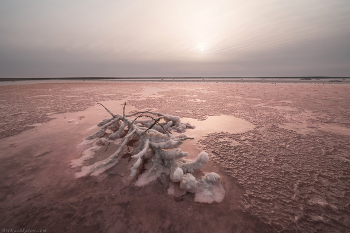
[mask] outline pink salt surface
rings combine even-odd
[[[162,83],[44,83],[44,84],[0,86],[1,134],[0,147],[1,205],[0,228],[46,228],[48,232],[269,232],[275,231],[294,232],[346,232],[350,227],[349,199],[350,143],[349,129],[350,89],[349,85],[258,84],[174,83],[170,85]],[[145,187],[127,186],[122,181],[130,173],[128,159],[122,159],[120,163],[99,176],[75,179],[74,174],[80,168],[71,168],[70,162],[81,157],[82,148],[77,146],[83,139],[97,131],[96,124],[109,115],[97,102],[101,101],[116,113],[121,113],[121,102],[127,100],[127,111],[146,109],[191,119],[183,119],[198,125],[197,129],[186,133],[195,136],[195,140],[186,142],[183,149],[195,157],[202,148],[209,153],[211,161],[203,168],[204,172],[218,172],[227,193],[222,203],[209,204],[193,203],[193,194],[187,194],[181,198],[174,198],[168,194],[163,177]],[[87,165],[105,158],[117,149],[114,144],[100,149]]]

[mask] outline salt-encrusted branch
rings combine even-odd
[[[149,139],[146,139],[146,142],[144,144],[144,149],[137,154],[130,157],[135,158],[140,158],[145,155],[148,151],[149,147]]]
[[[111,141],[122,137],[122,141],[117,151],[104,160],[100,161],[88,166],[83,166],[80,172],[75,174],[76,178],[88,175],[97,175],[116,165],[123,155],[136,160],[131,168],[129,179],[131,181],[137,178],[136,185],[143,185],[157,179],[160,175],[165,173],[170,176],[170,181],[174,183],[170,183],[168,193],[176,196],[183,195],[187,192],[195,193],[195,201],[210,203],[214,201],[221,202],[225,194],[225,191],[220,183],[220,176],[215,173],[209,173],[202,177],[194,176],[191,173],[201,169],[209,159],[208,153],[202,151],[194,161],[187,160],[188,153],[182,151],[179,147],[185,140],[194,139],[183,134],[176,136],[167,132],[173,130],[182,133],[187,129],[195,127],[187,123],[181,123],[180,117],[146,111],[125,115],[126,101],[123,107],[123,115],[113,114],[111,111],[101,104],[113,117],[102,121],[97,125],[102,128],[97,132],[86,139],[90,140],[96,138],[101,138],[92,144],[96,146],[101,145],[109,145]],[[152,118],[152,121],[136,121],[142,117]],[[133,147],[136,141],[140,141],[138,145],[131,153],[129,147]],[[181,189],[180,193],[175,193],[174,188],[175,183]],[[133,120],[128,119],[128,117],[139,115]],[[144,115],[145,113],[154,115],[155,117]],[[158,123],[162,118],[166,123]],[[127,135],[123,134],[128,127]],[[128,145],[128,151],[125,150]],[[108,129],[113,132],[106,131]]]
[[[109,129],[114,132],[114,131],[118,130],[121,124],[120,123],[120,118],[121,120],[120,116],[116,116],[117,120],[118,118],[119,120],[115,122],[107,128]]]
[[[181,164],[180,167],[184,172],[185,173],[192,173],[195,171],[200,169],[208,162],[209,158],[208,153],[207,153],[203,151],[198,156],[196,160],[188,163]]]
[[[109,121],[109,122],[102,126],[102,127],[99,131],[92,135],[88,137],[87,136],[87,140],[90,140],[98,137],[102,137],[104,135],[107,128],[114,123],[120,119],[116,119]]]
[[[182,143],[182,141],[181,140],[177,140],[169,139],[168,141],[164,142],[158,142],[160,143],[155,142],[151,142],[151,144],[152,148],[157,149],[171,149],[179,147]]]
[[[124,130],[128,124],[127,124],[126,120],[125,122],[124,120],[122,124],[117,131],[109,135],[109,139],[112,140],[119,138],[121,138],[119,137],[123,134],[121,133],[124,133]]]
[[[126,135],[123,141],[123,142],[119,148],[114,154],[110,156],[110,159],[114,159],[119,157],[123,151],[124,151],[125,147],[135,133],[136,131],[136,129],[134,129]],[[131,130],[130,128],[129,132]]]
[[[111,118],[105,119],[98,124],[98,125],[96,126],[101,127],[112,120],[116,118],[113,117]]]
[[[140,166],[144,156],[148,153],[149,147],[149,139],[147,139],[144,145],[144,149],[137,154],[131,157],[133,158],[137,158],[137,160],[131,169],[131,172],[130,177],[132,178],[136,175],[137,171]]]

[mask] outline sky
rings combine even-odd
[[[43,77],[233,77],[269,76],[274,77],[297,76],[350,76],[350,0],[184,0],[58,0],[0,0],[0,78]]]

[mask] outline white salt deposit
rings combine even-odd
[[[220,202],[224,199],[225,194],[225,190],[220,182],[220,176],[217,174],[213,172],[206,174],[204,178],[203,178],[198,181],[197,188],[194,201],[197,202],[205,203]]]
[[[184,190],[180,188],[178,183],[170,183],[168,190],[167,190],[169,195],[171,195],[175,197],[180,197],[186,194],[186,190]]]
[[[195,194],[194,202],[206,203],[211,204],[209,203],[218,202],[218,203],[222,202],[225,196],[225,190],[221,184],[215,186],[210,189],[202,189]]]
[[[96,145],[86,149],[82,152],[82,156],[78,159],[72,160],[70,164],[71,168],[83,166],[84,162],[94,157],[96,151],[100,149],[102,147],[100,146]]]
[[[135,183],[136,186],[143,186],[147,185],[153,181],[155,181],[161,174],[165,174],[169,175],[170,174],[170,170],[167,168],[162,167],[162,168],[155,173],[153,173],[145,172],[138,176],[138,178],[136,182]],[[150,165],[152,164],[147,164]]]
[[[196,191],[197,185],[197,181],[195,177],[190,173],[188,173],[183,176],[181,181],[180,184],[180,188],[187,191],[195,193]]]
[[[172,173],[170,177],[173,182],[178,182],[182,180],[184,174],[182,169],[179,167],[178,166],[173,174]]]
[[[186,172],[192,173],[197,170],[201,169],[205,164],[206,163],[208,162],[209,158],[208,153],[207,153],[203,151],[203,152],[200,153],[195,161],[187,163],[185,163],[180,166],[182,170],[186,173],[188,173]]]

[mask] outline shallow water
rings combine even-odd
[[[180,120],[184,123],[188,122],[196,127],[193,129],[188,129],[185,134],[189,137],[193,137],[195,139],[186,141],[179,147],[184,151],[188,152],[191,159],[195,158],[201,152],[200,145],[198,145],[199,140],[208,134],[218,132],[225,132],[233,134],[242,133],[254,129],[255,126],[249,122],[245,120],[237,118],[233,116],[222,115],[220,116],[211,116],[207,117],[204,121],[200,121],[195,119],[187,118],[183,118]]]
[[[318,128],[321,130],[337,134],[340,134],[350,136],[350,128],[346,127],[338,126],[340,125],[334,125],[328,124],[326,125],[322,125]]]

